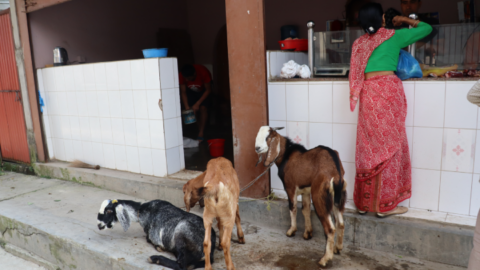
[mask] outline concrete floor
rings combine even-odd
[[[119,225],[109,231],[98,231],[95,218],[100,204],[104,199],[130,199],[143,202],[144,200],[110,191],[84,186],[69,182],[11,173],[0,176],[0,217],[8,218],[10,226],[15,226],[15,229],[8,229],[0,236],[0,240],[21,246],[54,263],[66,265],[75,265],[75,269],[109,269],[111,261],[119,264],[114,269],[128,265],[130,269],[165,269],[147,263],[147,258],[152,255],[159,254],[153,247],[145,241],[145,235],[141,227],[136,223],[125,233]],[[286,230],[276,230],[251,221],[243,220],[242,225],[245,234],[246,244],[242,245],[236,243],[236,232],[232,237],[233,241],[231,250],[233,260],[237,270],[308,270],[322,269],[317,265],[324,253],[325,241],[323,234],[316,233],[310,241],[304,241],[300,233],[291,239],[285,236]],[[466,269],[404,256],[347,246],[341,255],[336,255],[325,269],[385,270],[433,270]],[[16,266],[19,261],[9,256],[0,255],[0,269],[30,269]],[[215,251],[214,269],[225,269],[223,252]],[[58,248],[54,257],[50,255],[49,243],[45,242],[55,238]],[[23,229],[20,223],[29,225],[35,229]],[[162,255],[173,258],[173,254],[161,253]],[[15,268],[4,268],[8,264]],[[52,261],[55,256],[57,261]]]
[[[442,270],[465,269],[465,268],[435,263],[410,257],[400,256],[393,254],[352,247],[346,247],[341,255],[335,255],[333,260],[325,268],[319,267],[318,262],[324,254],[325,243],[323,235],[315,235],[312,239],[307,241],[299,234],[292,238],[286,237],[285,232],[261,227],[246,222],[242,224],[246,237],[246,244],[242,245],[235,243],[232,244],[232,257],[237,270],[265,270],[269,269],[280,270],[313,270],[317,269],[360,270]],[[225,269],[224,257],[222,252],[215,252],[215,260],[214,269]],[[236,239],[236,232],[231,239]]]
[[[0,246],[0,268],[3,270],[44,270],[46,269],[33,263],[20,258],[13,255],[7,252],[2,248]]]

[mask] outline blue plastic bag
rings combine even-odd
[[[400,50],[400,54],[397,69],[396,75],[402,80],[405,80],[411,78],[422,78],[423,74],[420,66],[417,60],[410,54],[404,50]]]
[[[43,112],[44,102],[42,97],[40,93],[40,91],[38,91],[39,101],[40,109],[43,114]]]

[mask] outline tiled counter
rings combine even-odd
[[[184,169],[184,162],[179,90],[176,58],[154,58],[147,59],[46,68],[37,70],[37,74],[40,93],[44,100],[43,116],[48,150],[50,158],[65,161],[72,161],[76,159],[93,164],[98,164],[103,167],[156,176],[165,176]],[[163,109],[158,105],[161,98]]]
[[[408,106],[406,129],[409,142],[412,165],[412,198],[401,204],[413,208],[457,215],[476,216],[480,207],[480,116],[478,107],[468,102],[465,96],[476,81],[408,81],[404,83]],[[358,115],[358,104],[353,114],[349,108],[349,88],[348,81],[314,81],[296,80],[292,81],[269,81],[268,88],[269,122],[270,126],[287,128],[279,132],[309,149],[321,145],[329,146],[338,151],[346,172],[345,178],[348,183],[348,199],[353,201],[353,190],[354,184],[356,127]],[[272,187],[276,193],[285,196],[282,183],[277,175],[277,167],[272,167],[271,181]]]

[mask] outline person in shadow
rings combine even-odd
[[[208,117],[208,109],[211,105],[211,100],[210,95],[212,91],[212,79],[210,71],[205,67],[201,65],[186,64],[180,69],[179,76],[179,82],[182,102],[184,106],[185,110],[193,110],[196,116],[199,130],[197,141],[204,141],[204,132]]]

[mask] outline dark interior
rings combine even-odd
[[[208,114],[209,114],[205,130],[205,141],[201,143],[198,148],[188,148],[184,149],[185,163],[185,169],[190,170],[206,170],[207,163],[212,157],[209,151],[208,139],[225,139],[224,154],[223,156],[233,162],[233,142],[230,94],[229,75],[228,54],[226,24],[219,31],[216,37],[213,52],[214,59],[213,62],[213,78],[211,98],[212,100],[212,105],[209,109]],[[174,33],[170,30],[164,31],[162,29],[162,34],[170,31],[180,38],[175,39],[169,38],[166,40],[182,42],[182,49],[173,51],[171,55],[178,58],[179,67],[186,63],[195,63],[193,59],[192,46],[187,44],[190,40],[187,33]],[[197,139],[198,127],[196,123],[186,125],[182,121],[183,136],[188,138]],[[171,47],[177,46],[172,43]]]

